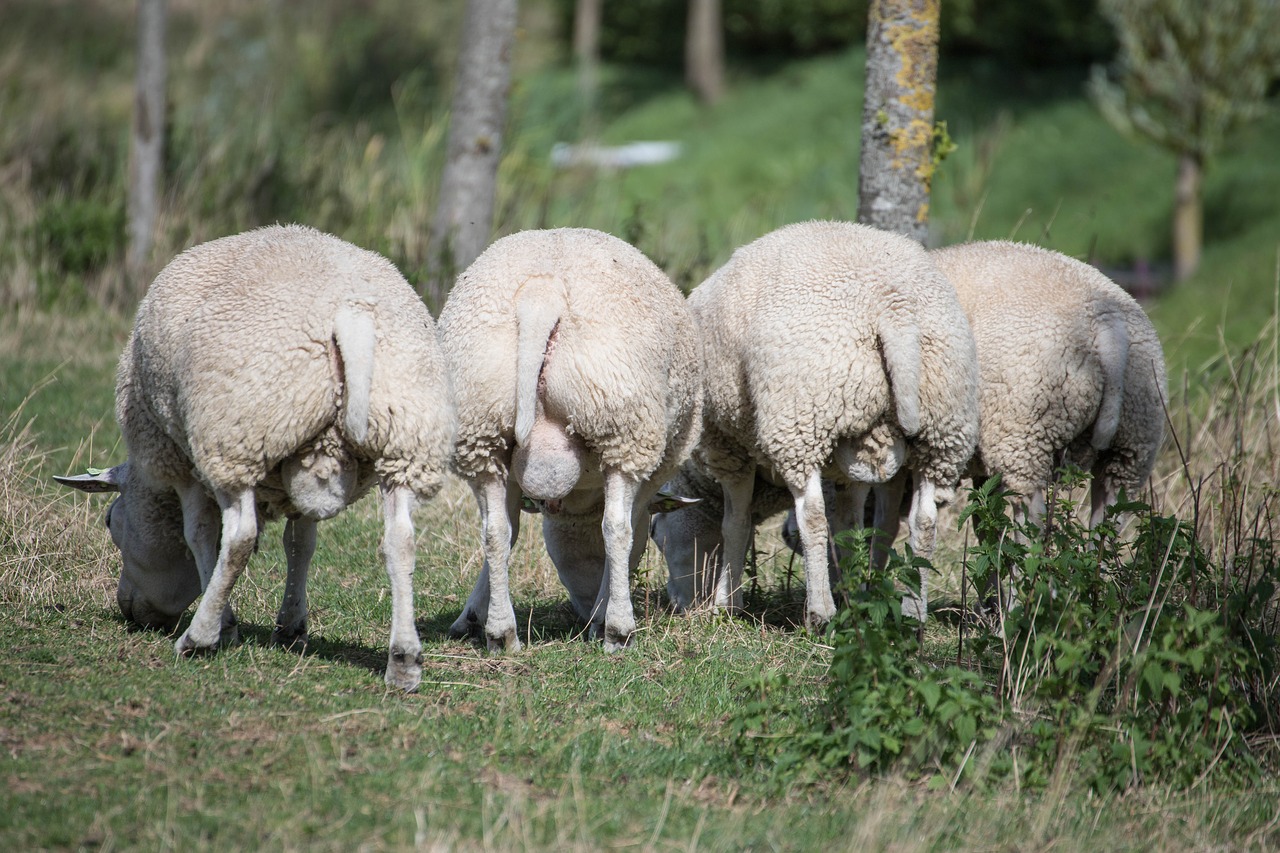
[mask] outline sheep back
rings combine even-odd
[[[358,460],[369,461],[389,485],[407,485],[425,499],[440,488],[451,448],[454,417],[443,356],[428,311],[394,266],[381,256],[304,226],[272,226],[198,245],[178,256],[158,275],[139,306],[134,328],[117,371],[117,414],[133,464],[145,466],[152,475],[173,483],[189,481],[193,472],[213,489],[232,490],[257,485],[286,458],[309,446],[339,443]],[[344,432],[342,364],[335,340],[335,318],[353,306],[371,312],[376,341],[366,434],[359,440]]]
[[[643,480],[662,469],[673,469],[696,439],[701,400],[699,355],[692,324],[680,293],[660,269],[635,248],[613,236],[595,230],[566,228],[520,232],[496,241],[458,278],[438,322],[453,373],[460,420],[454,465],[463,477],[502,472],[514,440],[517,394],[518,295],[529,281],[558,280],[565,304],[540,376],[539,400],[549,418],[564,424],[600,457],[601,463]]]
[[[1107,450],[1108,464],[1120,483],[1132,491],[1146,481],[1163,437],[1165,371],[1161,345],[1148,318],[1133,298],[1092,266],[1041,247],[1002,240],[950,246],[931,253],[956,290],[977,342],[981,381],[981,416],[978,465],[980,472],[999,472],[1008,488],[1026,495],[1045,484],[1059,450],[1070,449],[1071,460],[1090,468],[1097,450]],[[1091,431],[1110,393],[1123,394],[1118,420],[1092,434],[1104,433],[1103,447],[1092,447]],[[1118,370],[1124,381],[1121,388],[1108,388]]]
[[[815,221],[783,227],[737,250],[731,259],[690,295],[689,304],[703,333],[707,428],[699,459],[713,469],[729,467],[733,453],[719,453],[708,439],[720,436],[754,453],[756,463],[775,469],[792,488],[801,485],[806,472],[824,467],[840,438],[863,435],[884,421],[897,422],[893,368],[882,354],[892,346],[918,350],[918,431],[912,443],[928,475],[955,481],[976,440],[976,370],[972,340],[952,290],[918,244],[902,236],[851,223]],[[902,338],[885,343],[886,335]]]

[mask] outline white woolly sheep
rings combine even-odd
[[[449,634],[456,637],[483,631],[491,648],[517,649],[516,623],[508,585],[508,561],[518,533],[521,492],[539,505],[548,552],[576,610],[610,652],[625,646],[635,629],[629,578],[643,551],[651,499],[682,462],[697,439],[702,402],[697,338],[682,296],[661,270],[635,248],[610,235],[584,228],[518,232],[495,242],[460,276],[441,313],[439,326],[453,373],[460,417],[454,469],[471,484],[480,508],[485,563],[474,590]]]
[[[948,501],[974,449],[977,433],[977,369],[973,340],[954,293],[922,247],[905,237],[850,223],[808,222],[784,227],[736,251],[730,261],[688,296],[704,345],[704,434],[693,458],[722,485],[724,500],[722,527],[725,560],[715,590],[715,605],[735,611],[741,606],[741,574],[750,527],[756,471],[787,488],[796,508],[805,558],[807,623],[824,623],[834,614],[828,567],[828,530],[822,484],[825,477],[844,487],[835,514],[844,526],[861,522],[867,491],[877,486],[877,518],[896,531],[898,501],[890,492],[904,484],[898,470],[907,463],[916,477],[909,521],[912,547],[920,554],[932,554],[938,503]],[[699,566],[681,566],[680,577],[699,571]],[[675,539],[667,534],[669,561]]]
[[[1148,317],[1134,299],[1094,267],[1042,247],[1003,241],[958,244],[931,252],[934,261],[953,284],[975,335],[980,371],[980,421],[978,450],[971,469],[977,483],[998,473],[1004,486],[1019,495],[1014,514],[1021,520],[1038,521],[1045,509],[1045,494],[1057,463],[1070,461],[1093,473],[1090,524],[1099,522],[1121,488],[1135,494],[1148,480],[1164,435],[1165,366],[1160,342]]]
[[[411,514],[416,498],[431,498],[442,484],[453,440],[454,416],[445,364],[431,318],[414,292],[389,260],[328,235],[302,226],[272,226],[199,245],[179,255],[160,272],[143,299],[117,371],[116,411],[129,460],[103,473],[57,479],[83,491],[119,491],[106,520],[124,561],[116,597],[124,617],[142,625],[173,630],[185,609],[203,591],[203,598],[175,649],[185,655],[235,641],[236,621],[228,599],[253,550],[263,521],[283,514],[288,579],[273,639],[286,644],[306,637],[306,578],[316,543],[316,521],[335,515],[378,482],[385,521],[382,546],[392,590],[392,618],[386,683],[405,690],[415,690],[421,678],[421,646],[414,622],[412,590],[415,545]]]

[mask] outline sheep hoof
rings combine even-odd
[[[819,607],[806,609],[805,618],[805,626],[808,630],[817,632],[822,630],[828,625],[835,615],[835,610],[834,605],[826,607]]]
[[[522,650],[522,645],[518,638],[514,629],[512,629],[498,636],[486,635],[488,651],[492,653],[513,653]]]
[[[212,642],[201,642],[192,637],[189,629],[175,642],[175,650],[178,657],[188,658],[199,655],[212,653],[219,646],[219,639]],[[234,626],[230,629],[234,632]]]
[[[447,631],[447,637],[454,640],[465,639],[470,639],[474,641],[479,641],[484,627],[474,612],[470,611],[465,611],[458,619],[454,621]]]
[[[634,635],[634,625],[629,629],[621,628],[615,625],[605,624],[602,630],[598,623],[592,625],[593,636],[603,635],[603,644],[605,652],[610,654],[619,652],[624,650],[631,644],[631,640]]]
[[[395,688],[407,693],[415,692],[421,683],[422,656],[420,651],[392,650],[389,655],[385,677],[385,681],[388,687]]]
[[[300,622],[289,626],[276,625],[271,636],[271,643],[288,649],[296,646],[305,647],[308,641],[308,627],[305,619]]]

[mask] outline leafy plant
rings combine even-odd
[[[843,608],[829,627],[833,649],[822,701],[796,714],[787,701],[794,685],[784,673],[765,671],[748,681],[747,696],[729,725],[738,754],[773,764],[782,776],[840,768],[874,773],[902,763],[911,771],[959,766],[975,745],[995,737],[998,707],[977,673],[955,665],[934,667],[922,658],[918,621],[902,611],[904,595],[919,595],[921,571],[933,570],[926,559],[893,553],[884,569],[873,566],[868,559],[868,530],[839,534],[838,539],[851,554],[844,562]]]

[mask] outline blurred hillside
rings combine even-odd
[[[572,0],[522,0],[511,121],[500,178],[497,235],[528,227],[584,225],[617,233],[653,257],[686,289],[695,285],[738,246],[781,224],[812,217],[852,218],[855,214],[865,1],[725,0],[730,93],[713,109],[702,108],[683,88],[680,64],[683,3],[661,0],[609,5],[602,42],[604,63],[595,115],[585,116],[567,46]],[[389,255],[414,282],[422,272],[448,117],[448,97],[463,2],[392,0],[285,2],[170,0],[170,100],[165,202],[152,269],[194,242],[274,221],[302,221]],[[934,189],[932,243],[1005,236],[1036,242],[1096,263],[1144,292],[1162,294],[1149,304],[1174,362],[1213,372],[1220,334],[1239,348],[1251,342],[1272,315],[1280,247],[1280,114],[1246,128],[1207,173],[1205,262],[1193,280],[1171,292],[1160,289],[1168,257],[1174,162],[1163,151],[1120,137],[1083,95],[1089,62],[1105,61],[1113,46],[1103,21],[1067,0],[983,3],[958,0],[945,3],[938,114],[958,148],[943,163]],[[122,0],[1,0],[0,5],[0,305],[32,304],[63,311],[104,303],[130,309],[123,278],[124,198],[133,67],[133,3]],[[683,154],[672,162],[629,169],[554,168],[549,157],[554,143],[579,141],[589,129],[602,145],[659,139],[680,142]]]

